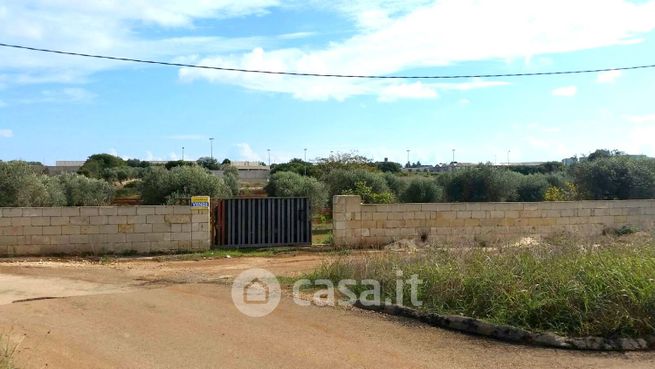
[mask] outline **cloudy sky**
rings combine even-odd
[[[135,64],[0,48],[0,160],[20,159],[44,161],[84,159],[92,153],[107,152],[126,157],[166,160],[180,158],[184,146],[186,159],[210,155],[209,137],[214,137],[214,156],[266,161],[269,148],[274,162],[302,156],[305,147],[310,158],[355,150],[368,157],[406,162],[408,148],[411,160],[426,163],[448,162],[455,148],[456,161],[506,161],[509,150],[510,161],[556,160],[602,148],[619,149],[631,153],[655,156],[655,69],[543,77],[440,80],[370,80],[276,76]],[[0,4],[0,42],[86,53],[236,68],[333,74],[408,75],[463,75],[536,72],[655,64],[655,1],[599,0],[437,0],[322,1],[234,0],[3,0]]]

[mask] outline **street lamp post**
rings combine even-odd
[[[184,152],[185,148],[183,145],[182,150],[182,161],[184,161]]]
[[[407,167],[411,166],[410,165],[410,149],[408,149],[406,150],[407,154]]]
[[[304,148],[304,175],[307,176],[307,148]]]
[[[271,153],[270,147],[268,150],[267,148],[268,156],[268,165],[270,168],[271,164],[271,156],[270,151]]]
[[[209,138],[210,144],[210,157],[212,160],[213,162],[213,142],[214,138],[212,137]]]
[[[509,167],[510,163],[510,154],[511,150],[508,150],[507,153],[507,164]]]
[[[453,147],[452,152],[452,163],[456,162],[455,161],[455,150]]]

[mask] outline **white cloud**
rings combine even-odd
[[[575,86],[567,86],[558,88],[552,90],[552,95],[554,96],[567,97],[571,97],[576,95],[577,93],[577,87]]]
[[[636,115],[626,116],[626,119],[633,123],[641,124],[644,123],[655,123],[655,114],[647,114],[645,115]]]
[[[0,108],[4,108],[4,107],[8,106],[8,104],[2,100],[0,100]]]
[[[613,82],[623,74],[620,70],[611,70],[613,71],[600,72],[598,73],[596,81],[599,83],[611,83]]]
[[[0,138],[10,138],[14,136],[14,134],[12,130],[10,129],[0,129]]]
[[[169,159],[174,161],[179,160],[178,154],[174,152],[170,152],[169,155]]]
[[[39,95],[33,97],[16,100],[18,103],[25,104],[50,103],[56,102],[57,103],[84,103],[89,102],[97,96],[93,93],[83,88],[64,88],[60,89],[41,90]]]
[[[255,152],[248,143],[240,143],[235,145],[238,152],[239,157],[241,160],[252,161],[263,161],[260,155]]]

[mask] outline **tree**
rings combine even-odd
[[[110,204],[115,193],[113,186],[103,180],[91,178],[75,174],[70,173],[57,176],[60,183],[68,206],[98,206]]]
[[[237,168],[229,164],[224,164],[220,167],[223,172],[223,179],[226,184],[230,189],[231,195],[235,197],[239,195],[240,190],[239,179],[239,174]]]
[[[108,154],[94,154],[89,157],[78,171],[78,173],[86,176],[92,178],[101,179],[106,169],[120,167],[128,165],[122,158]]]
[[[599,149],[597,149],[587,157],[588,162],[589,161],[593,161],[598,159],[602,159],[609,158],[615,156],[621,156],[625,155],[625,153],[621,151],[617,150]]]
[[[512,201],[517,198],[517,190],[519,181],[522,175],[503,168],[497,168],[487,165],[478,165],[477,167],[461,169],[448,174],[441,179],[445,184],[445,190],[447,201],[463,202]]]
[[[655,198],[655,160],[647,158],[632,158],[625,156],[612,155],[608,157],[597,157],[596,159],[580,162],[573,167],[574,182],[582,198],[589,199],[630,199]]]
[[[372,172],[362,169],[349,170],[341,169],[336,169],[331,172],[329,176],[325,177],[323,181],[328,186],[330,197],[335,195],[348,194],[355,190],[359,182],[363,183],[366,187],[370,188],[371,192],[375,194],[391,193],[383,174],[378,172]],[[364,189],[361,185],[359,189]]]
[[[175,203],[180,199],[187,199],[192,196],[201,195],[205,195],[214,198],[227,198],[232,196],[231,190],[223,179],[213,175],[205,169],[198,166],[188,166],[187,165],[174,167],[170,170],[160,167],[154,167],[148,168],[141,181],[140,188],[143,202],[147,204],[171,204]]]
[[[293,172],[277,172],[272,175],[265,189],[269,196],[282,197],[308,197],[314,212],[318,212],[326,205],[328,198],[328,193],[325,185],[314,178],[310,177],[306,177]]]
[[[196,165],[196,163],[191,161],[177,160],[173,161],[169,161],[164,165],[166,169],[170,169],[169,170],[175,167],[184,166],[192,166]]]
[[[431,203],[440,201],[443,195],[443,190],[433,179],[426,177],[414,177],[409,183],[407,187],[401,196],[401,201],[407,203]]]
[[[317,171],[317,178],[322,180],[331,175],[331,172],[337,170],[357,170],[376,171],[377,169],[370,159],[355,152],[350,153],[338,153],[330,155],[330,157],[317,159],[316,169]]]
[[[397,173],[401,172],[402,168],[401,164],[400,163],[392,162],[385,160],[386,161],[374,163],[376,166],[378,170],[383,171],[381,172]]]
[[[532,202],[544,201],[546,192],[550,185],[545,176],[541,174],[532,174],[528,175],[525,175],[520,178],[517,188],[517,201]]]
[[[145,168],[150,166],[151,165],[150,162],[137,159],[128,159],[126,162],[127,166],[137,168]]]
[[[219,170],[221,166],[216,159],[209,157],[200,157],[196,162],[198,165],[204,168],[211,170]]]
[[[278,172],[292,172],[301,175],[306,175],[316,177],[317,173],[315,166],[311,162],[306,162],[297,158],[295,158],[286,163],[274,164],[271,165],[271,174],[274,174]]]

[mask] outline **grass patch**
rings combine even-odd
[[[13,357],[18,347],[18,344],[12,342],[8,334],[0,333],[0,369],[14,369],[16,368],[13,363]]]
[[[349,278],[360,280],[371,278],[380,281],[383,296],[395,300],[396,270],[402,270],[406,278],[415,273],[425,282],[419,288],[419,299],[424,303],[420,309],[437,313],[468,316],[500,324],[506,324],[539,332],[549,331],[569,336],[640,337],[655,334],[655,243],[652,238],[634,238],[629,242],[621,238],[607,237],[602,243],[575,242],[566,238],[559,238],[552,243],[526,247],[503,247],[492,249],[430,249],[415,254],[384,253],[352,257],[344,256],[324,264],[307,277],[311,279],[325,278],[334,281]],[[410,306],[408,286],[404,294],[406,306]],[[358,294],[369,287],[361,287],[352,289]]]

